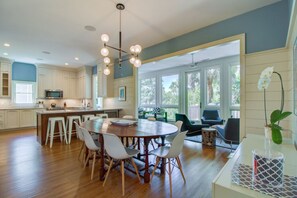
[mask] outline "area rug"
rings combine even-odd
[[[216,147],[220,147],[229,149],[234,150],[236,150],[238,146],[239,145],[233,144],[232,145],[232,149],[230,144],[226,144],[222,139],[218,138],[216,138]],[[202,143],[202,135],[200,135],[196,136],[186,137],[185,139],[193,142]]]

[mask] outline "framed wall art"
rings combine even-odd
[[[125,86],[121,86],[120,88],[119,86],[119,100],[121,101],[125,101],[126,99],[126,87]]]

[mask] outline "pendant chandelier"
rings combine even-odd
[[[104,71],[103,71],[105,75],[109,75],[110,74],[109,65],[111,61],[109,57],[108,58],[109,52],[109,48],[115,50],[117,50],[119,54],[118,61],[119,66],[121,69],[122,62],[125,61],[129,60],[131,64],[132,64],[136,67],[140,67],[141,65],[141,61],[138,57],[138,56],[142,49],[140,45],[135,45],[130,47],[130,53],[127,52],[122,49],[122,41],[121,22],[121,11],[125,9],[125,7],[123,4],[119,3],[116,6],[116,8],[120,11],[119,22],[119,47],[114,47],[107,44],[108,40],[109,42],[109,37],[107,34],[103,34],[101,35],[101,39],[104,44],[104,46],[101,50],[101,54],[104,58],[103,61],[106,67],[105,67]],[[122,53],[124,53],[129,55],[131,56],[127,59],[122,59]]]

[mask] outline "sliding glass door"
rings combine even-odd
[[[187,72],[186,75],[186,108],[187,114],[190,120],[200,120],[201,116],[201,72],[199,71],[195,71],[191,72]]]

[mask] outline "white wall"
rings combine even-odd
[[[290,51],[286,48],[280,48],[282,49],[277,49],[260,52],[246,55],[246,122],[246,134],[252,133],[255,134],[264,134],[264,127],[265,123],[264,114],[263,91],[258,91],[257,85],[260,74],[265,68],[269,66],[273,66],[275,71],[279,72],[282,76],[284,85],[285,95],[285,102],[284,111],[292,111],[291,88],[292,81],[291,72],[290,57],[289,55]],[[281,94],[280,81],[277,75],[273,74],[271,83],[267,90],[266,94],[267,100],[267,119],[269,119],[272,111],[276,109],[280,109],[280,102]],[[280,122],[285,129],[292,129],[290,124],[292,116]]]

